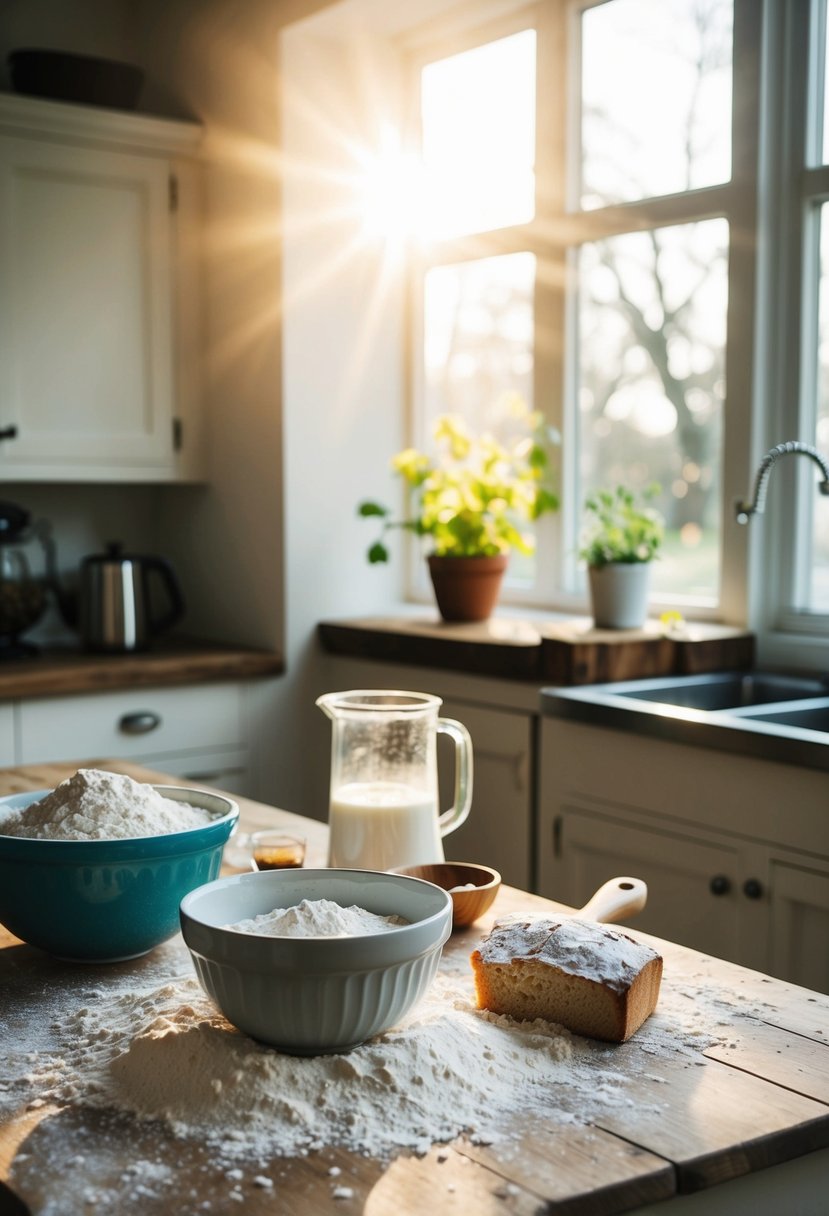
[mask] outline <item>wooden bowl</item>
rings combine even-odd
[[[453,862],[445,862],[396,868],[395,872],[428,881],[450,892],[453,902],[453,928],[467,927],[482,916],[493,904],[501,884],[501,876],[496,870],[480,864]]]

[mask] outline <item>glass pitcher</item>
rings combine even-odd
[[[444,861],[442,837],[462,825],[469,813],[472,791],[472,746],[468,730],[459,722],[437,716],[442,699],[432,695],[398,691],[360,690],[322,695],[316,703],[333,721],[329,817],[330,835],[329,866],[378,870]],[[455,742],[455,805],[439,816],[436,734],[447,733]]]

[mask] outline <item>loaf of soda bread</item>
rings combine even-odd
[[[612,1042],[625,1042],[653,1012],[658,999],[663,964],[660,954],[617,929],[572,917],[497,924],[471,956],[479,1007],[520,1020],[547,1019],[585,1036]]]

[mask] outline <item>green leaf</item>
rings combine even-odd
[[[389,513],[388,509],[375,502],[366,500],[359,504],[358,509],[358,515],[362,517],[368,517],[373,516],[386,517]]]
[[[370,564],[384,563],[389,560],[389,553],[386,547],[383,543],[378,541],[369,548],[368,553],[368,560]]]

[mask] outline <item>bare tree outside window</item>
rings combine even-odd
[[[638,489],[655,481],[662,487],[660,505],[669,526],[664,558],[655,568],[654,589],[668,595],[715,602],[718,592],[721,453],[725,396],[724,361],[727,296],[728,223],[722,218],[626,234],[584,245],[579,258],[578,413],[580,483],[585,490],[620,481]],[[709,185],[730,175],[731,0],[668,0],[658,7],[643,0],[615,0],[583,14],[582,201],[587,208]]]

